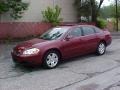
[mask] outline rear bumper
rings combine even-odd
[[[13,53],[11,53],[12,58],[15,63],[17,63],[25,65],[29,64],[30,65],[41,65],[42,63],[42,59],[41,55],[27,56],[18,56]]]

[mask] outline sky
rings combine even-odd
[[[103,6],[107,6],[111,4],[114,0],[104,0],[102,7]],[[100,0],[98,0],[98,1],[99,1]]]

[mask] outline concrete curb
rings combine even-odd
[[[111,35],[114,36],[120,36],[120,31],[118,32],[111,32]]]

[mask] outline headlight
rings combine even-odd
[[[25,50],[23,53],[23,55],[30,55],[39,53],[40,50],[36,48],[30,48],[32,49]]]

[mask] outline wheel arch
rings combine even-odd
[[[55,51],[59,53],[60,57],[60,60],[62,58],[62,54],[60,50],[57,48],[51,48],[47,50],[46,50],[43,56],[44,57],[47,52],[51,51]]]
[[[103,42],[107,47],[107,42],[104,40],[100,40],[101,41],[99,43]]]

